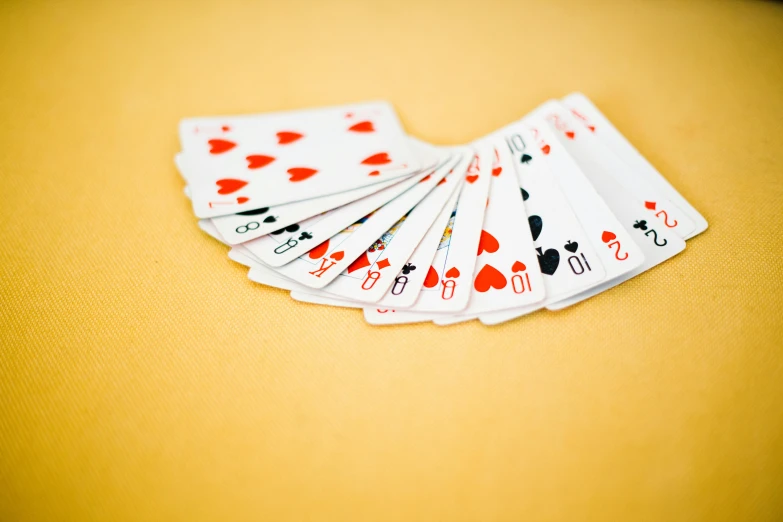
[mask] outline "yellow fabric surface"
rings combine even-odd
[[[446,2],[411,0],[385,2],[213,1],[50,2],[6,0],[0,4],[0,169],[3,209],[0,222],[0,521],[106,520],[336,521],[782,520],[783,514],[783,315],[781,206],[783,202],[783,5],[765,2]],[[357,311],[297,304],[284,292],[250,283],[243,268],[227,260],[225,248],[199,231],[171,159],[178,148],[176,125],[181,117],[271,111],[375,99],[390,99],[411,134],[436,143],[462,143],[520,117],[538,103],[577,90],[586,94],[709,220],[710,230],[689,242],[685,253],[617,288],[561,313],[540,313],[497,327],[416,325],[373,329]]]

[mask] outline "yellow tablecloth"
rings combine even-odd
[[[6,0],[0,4],[0,168],[3,207],[0,220],[0,521],[102,520],[338,521],[779,520],[783,517],[783,323],[781,278],[783,182],[783,6],[770,2],[582,2],[292,1],[268,2],[212,1],[50,2]],[[252,284],[221,246],[198,230],[171,159],[178,148],[176,122],[186,116],[272,111],[374,99],[390,99],[411,134],[436,143],[462,143],[520,117],[537,104],[576,90],[585,92],[710,221],[709,231],[689,242],[685,253],[616,289],[560,313],[539,313],[493,329],[473,323],[444,328],[428,325],[376,328],[365,325],[359,312],[295,303],[284,292]]]

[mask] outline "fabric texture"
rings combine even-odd
[[[780,212],[783,201],[783,6],[770,2],[563,2],[394,0],[388,1],[7,1],[0,3],[0,164],[4,209],[0,219],[0,521],[110,520],[337,521],[781,520],[783,516],[783,304]],[[225,248],[198,230],[172,159],[178,149],[177,122],[187,116],[265,112],[376,99],[390,99],[411,134],[437,144],[463,143],[515,120],[546,99],[582,90],[706,217],[711,227],[674,259],[608,292],[559,313],[539,313],[491,329],[475,322],[443,328],[428,324],[375,328],[365,324],[360,312],[293,302],[285,292],[250,283],[245,269],[227,259]]]

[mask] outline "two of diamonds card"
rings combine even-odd
[[[391,105],[381,102],[273,114],[185,119],[180,124],[181,152],[174,157],[202,230],[231,247],[229,258],[248,267],[251,281],[288,290],[296,301],[361,309],[367,322],[378,325],[424,322],[446,325],[476,319],[490,326],[542,309],[560,310],[601,293],[684,251],[686,240],[706,230],[708,222],[666,180],[583,94],[575,93],[559,101],[546,102],[521,119],[471,143],[452,147],[437,147],[406,135]]]

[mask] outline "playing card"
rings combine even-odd
[[[431,312],[454,313],[462,311],[467,307],[472,287],[472,277],[477,259],[476,255],[480,239],[490,182],[492,177],[493,147],[489,141],[485,140],[476,144],[477,153],[469,167],[460,194],[457,206],[436,253],[420,294],[414,305],[407,310],[390,313],[379,312],[377,308],[365,307],[365,318],[372,324],[391,324],[397,322],[415,322],[421,320],[429,320]]]
[[[579,293],[586,289],[599,283],[605,278],[605,270],[568,202],[558,186],[545,162],[545,156],[551,153],[551,147],[540,147],[525,124],[517,121],[494,134],[503,136],[512,154],[528,222],[536,250],[539,266],[543,275],[546,298],[536,305],[515,309],[513,317],[517,317],[541,308],[548,304]],[[492,317],[486,315],[483,320],[490,322]]]
[[[385,233],[355,262],[338,277],[321,291],[312,291],[324,297],[335,297],[373,303],[381,299],[390,289],[393,294],[401,294],[410,283],[410,279],[418,268],[409,259],[448,200],[463,180],[466,169],[475,154],[471,149],[465,148],[457,151],[453,159],[438,169],[427,182],[435,182],[435,187],[419,202],[402,223],[398,230],[391,229]],[[431,248],[434,255],[435,244]]]
[[[369,292],[381,277],[380,271],[388,270],[390,280],[402,267],[403,260],[391,260],[387,257],[376,252],[382,250],[376,242],[380,236],[380,245],[385,246],[394,236],[413,207],[419,202],[442,180],[449,169],[437,169],[423,177],[416,176],[418,183],[362,220],[322,243],[317,247],[290,263],[275,268],[275,272],[312,288],[322,288],[331,282],[345,269],[347,278],[357,271],[362,284]],[[362,275],[362,269],[376,267]],[[368,254],[372,254],[375,261],[371,261]]]
[[[611,123],[586,96],[580,93],[573,93],[562,100],[563,104],[570,109],[573,115],[597,137],[599,141],[615,154],[627,168],[623,170],[613,170],[612,174],[622,179],[622,185],[644,203],[646,209],[654,213],[662,222],[666,228],[674,230],[684,239],[688,239],[704,231],[708,226],[707,221],[638,151]]]
[[[578,123],[565,107],[558,103],[554,102],[543,105],[548,114],[546,119],[557,133],[558,139],[577,162],[582,170],[621,223],[624,228],[633,238],[644,254],[644,262],[637,268],[578,295],[547,306],[552,310],[560,309],[593,296],[633,277],[672,257],[685,249],[685,241],[660,218],[646,210],[639,200],[627,191],[624,185],[619,184],[611,172],[623,168],[622,162],[587,129],[578,127]],[[606,241],[608,247],[621,253],[622,247],[613,245],[617,239],[613,237]]]
[[[538,119],[530,117],[524,120],[530,124],[534,139],[538,141],[539,148],[548,152],[543,156],[560,189],[567,199],[587,235],[588,239],[606,272],[607,279],[619,276],[641,265],[643,258],[642,252],[619,222],[605,200],[598,193],[579,166],[545,123]],[[574,134],[573,130],[557,131],[564,136],[564,140],[572,140],[566,136]],[[585,266],[584,270],[592,270]]]
[[[416,266],[430,266],[439,244],[443,238],[449,238],[451,234],[452,218],[456,211],[456,205],[459,195],[459,190],[455,190],[413,253],[408,262]],[[434,269],[429,271],[417,270],[409,272],[407,282],[395,291],[394,285],[376,305],[382,309],[393,309],[397,306],[409,306],[414,303],[424,285],[431,288],[439,284],[437,277],[433,278]],[[327,297],[327,292],[316,292],[311,289],[292,291],[291,295],[294,299],[306,302],[338,306],[365,307],[366,304],[356,301],[347,301],[334,297]]]
[[[372,212],[403,193],[416,184],[429,173],[424,171],[380,191],[343,206],[286,227],[283,233],[266,235],[242,244],[247,248],[266,265],[273,267],[283,266],[318,246],[341,231],[362,219]]]
[[[184,154],[193,158],[187,176],[191,186],[194,212],[200,217],[211,217],[284,204],[342,192],[411,173],[419,168],[417,159],[391,105],[383,101],[363,104],[253,116],[185,119],[180,124],[180,136]]]
[[[506,143],[498,138],[493,143],[496,159],[493,165],[488,205],[486,209],[478,247],[477,260],[473,280],[473,287],[467,308],[458,315],[474,317],[482,313],[530,305],[543,300],[545,296],[545,288],[520,190],[513,159]],[[434,318],[436,325],[441,321],[452,322],[452,318]]]
[[[216,217],[211,219],[217,230],[227,243],[232,245],[242,243],[272,233],[280,234],[284,232],[285,228],[322,213],[345,205],[398,183],[402,178],[395,178],[386,181],[336,194],[286,204],[273,207],[265,207],[244,211],[229,215]],[[184,165],[193,159],[179,153],[175,158],[175,162],[180,172],[184,173],[190,170]]]

